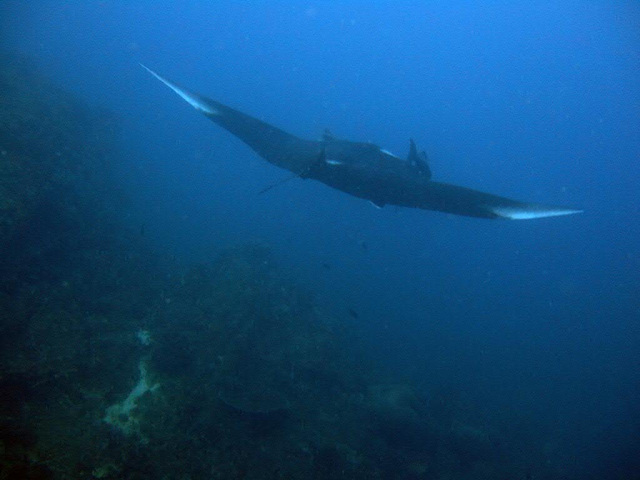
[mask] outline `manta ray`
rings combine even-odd
[[[408,158],[401,158],[373,143],[352,141],[336,138],[328,131],[317,141],[300,138],[265,122],[211,99],[182,87],[142,65],[148,71],[206,117],[238,138],[269,163],[292,172],[293,178],[314,179],[343,192],[369,201],[379,208],[388,205],[416,208],[472,217],[492,219],[532,219],[568,215],[583,212],[578,209],[523,202],[460,186],[433,181],[431,170],[424,152],[419,152],[414,141],[410,140]]]

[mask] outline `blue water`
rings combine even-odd
[[[0,41],[3,48],[29,54],[54,81],[95,105],[107,107],[121,117],[122,183],[132,199],[131,221],[142,223],[155,246],[187,262],[211,259],[222,247],[251,240],[270,244],[290,275],[316,293],[318,303],[355,323],[373,358],[426,390],[444,385],[461,392],[504,428],[524,423],[534,425],[539,444],[549,444],[546,461],[561,463],[585,478],[629,478],[640,471],[640,234],[638,184],[640,172],[640,4],[631,1],[549,2],[230,2],[22,2],[5,0],[0,7]],[[317,138],[326,126],[338,137],[374,142],[404,157],[410,136],[428,153],[434,178],[519,199],[584,208],[582,215],[525,222],[488,221],[392,207],[381,209],[312,181],[293,180],[260,196],[257,192],[289,175],[258,158],[250,149],[194,111],[138,65],[141,61],[170,79],[305,138]],[[356,310],[358,319],[343,313]]]

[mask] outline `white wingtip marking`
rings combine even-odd
[[[325,163],[332,166],[338,166],[344,164],[341,161],[332,159],[327,159],[326,158]]]
[[[161,76],[154,71],[144,65],[141,62],[140,65],[156,78],[166,85],[197,110],[210,115],[220,115],[219,111],[201,100],[198,95],[193,94]]]
[[[500,217],[503,218],[515,220],[524,220],[569,215],[581,213],[584,210],[553,207],[548,207],[536,205],[530,205],[532,206],[518,207],[499,207],[493,206],[488,209]]]
[[[384,149],[380,149],[381,152],[386,154],[396,159],[401,160],[403,160],[402,159],[388,150]]]

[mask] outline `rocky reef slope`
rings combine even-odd
[[[346,328],[343,322],[324,313],[311,294],[285,277],[265,245],[247,245],[229,249],[209,264],[186,267],[169,262],[144,247],[121,220],[126,212],[113,171],[118,161],[117,122],[110,114],[87,107],[43,78],[25,59],[0,55],[0,359],[0,478],[47,479],[109,478],[252,479],[401,479],[526,478],[508,462],[497,445],[497,435],[470,423],[453,397],[419,391],[361,361],[356,351],[357,333]]]

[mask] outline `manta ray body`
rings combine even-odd
[[[143,66],[154,76],[170,88],[193,107],[211,120],[237,137],[268,162],[292,172],[295,177],[314,179],[336,189],[357,197],[368,200],[378,207],[392,205],[444,212],[473,217],[495,219],[531,219],[575,214],[583,211],[578,209],[523,202],[464,187],[433,181],[425,152],[418,152],[414,141],[410,140],[409,154],[406,159],[396,156],[372,143],[350,141],[336,138],[327,131],[319,141],[302,139],[271,125],[216,101],[186,89]]]

